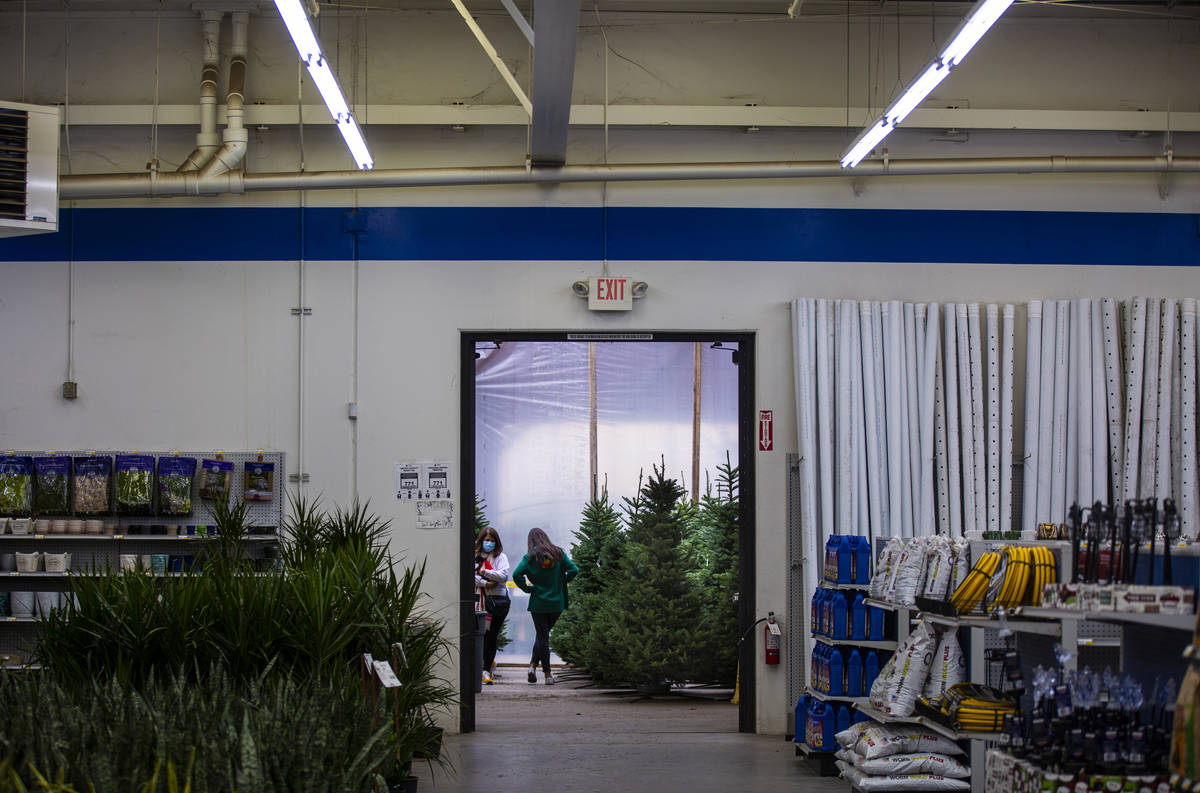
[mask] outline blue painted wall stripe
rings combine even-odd
[[[630,207],[608,208],[606,223],[601,208],[540,207],[364,207],[366,231],[359,238],[359,258],[370,260],[598,260],[605,249],[610,260],[824,261],[945,262],[1195,266],[1200,264],[1200,219],[1192,214],[926,210],[886,210]],[[297,259],[302,247],[308,260],[343,260],[353,258],[353,240],[344,208],[116,208],[63,210],[58,234],[0,239],[0,261],[64,261],[73,253],[76,261],[253,261]]]

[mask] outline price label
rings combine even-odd
[[[396,676],[389,662],[385,660],[374,660],[373,664],[375,672],[384,688],[389,688],[400,687],[401,683]]]

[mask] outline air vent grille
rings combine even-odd
[[[0,107],[0,218],[26,220],[26,191],[28,160],[28,111]]]

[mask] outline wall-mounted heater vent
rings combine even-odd
[[[56,231],[58,216],[58,179],[59,113],[58,108],[0,102],[0,237]]]

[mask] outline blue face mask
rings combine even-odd
[[[488,553],[494,552],[496,546],[495,542],[489,540],[485,540],[482,544],[482,550]]]

